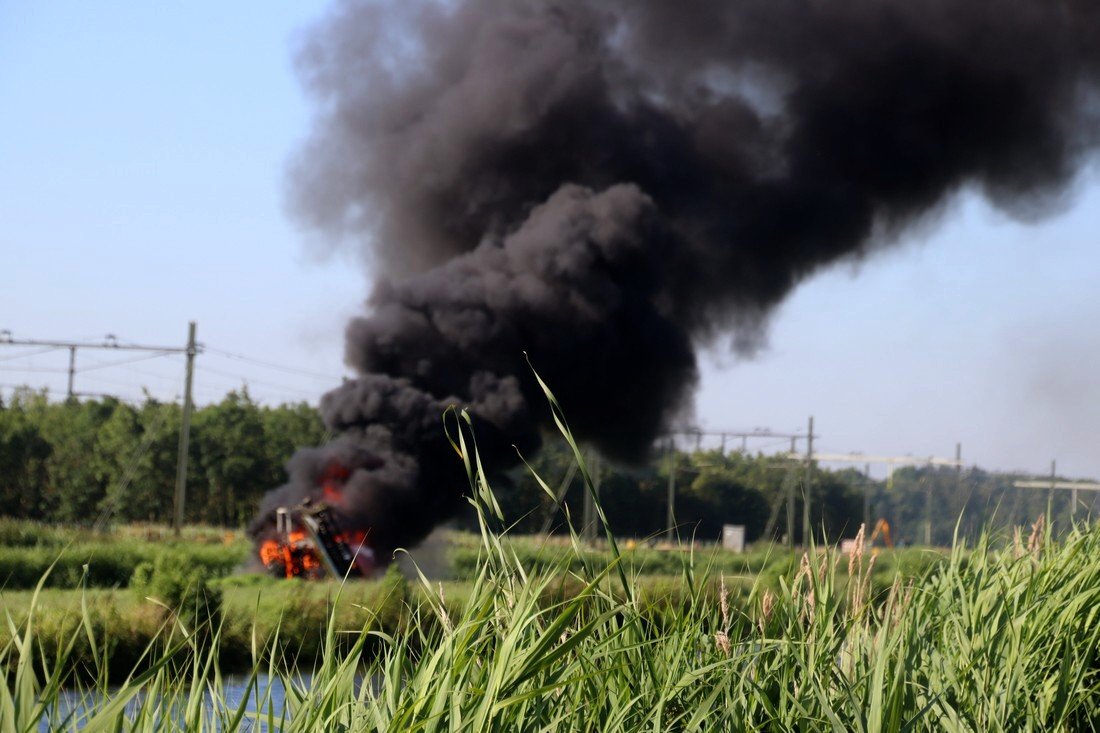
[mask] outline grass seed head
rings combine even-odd
[[[729,620],[728,590],[724,581],[724,573],[720,577],[720,591],[719,595],[720,609],[723,625],[723,629],[728,630],[730,625]]]
[[[864,550],[865,524],[861,523],[853,544],[853,548],[849,556],[848,573],[850,577],[853,576],[855,570],[862,568],[862,561]]]
[[[722,652],[724,656],[729,657],[731,652],[731,646],[728,634],[724,631],[720,630],[715,635],[716,644]]]
[[[1027,547],[1028,553],[1037,558],[1041,551],[1044,539],[1045,515],[1040,514],[1036,520],[1032,525],[1032,530],[1028,540]]]

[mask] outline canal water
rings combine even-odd
[[[283,680],[279,678],[270,678],[266,674],[257,676],[256,684],[249,690],[249,677],[245,675],[230,675],[223,678],[222,694],[225,698],[217,705],[222,711],[229,711],[229,717],[245,702],[246,713],[239,730],[244,731],[266,732],[271,730],[267,723],[268,719],[275,720],[275,730],[286,711],[286,691]],[[39,732],[46,733],[56,730],[72,730],[74,721],[86,717],[110,701],[112,697],[70,689],[61,692],[56,707],[40,721]],[[144,699],[139,694],[127,706],[127,712],[132,715],[138,711]],[[305,687],[310,684],[310,675],[303,675],[294,684]],[[208,709],[214,702],[208,693],[206,704]],[[182,724],[182,710],[173,715]],[[257,714],[263,717],[257,721]]]

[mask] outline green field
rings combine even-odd
[[[61,648],[85,619],[111,641],[106,659],[111,680],[124,679],[159,635],[168,615],[165,607],[182,601],[176,592],[159,593],[131,581],[157,564],[178,565],[197,575],[219,601],[222,621],[219,660],[227,671],[247,669],[254,640],[265,643],[280,631],[286,651],[305,664],[319,659],[330,616],[338,632],[357,632],[369,618],[384,633],[406,633],[412,623],[423,623],[414,610],[425,602],[426,587],[393,572],[382,579],[355,582],[280,580],[249,570],[250,544],[241,533],[192,526],[178,540],[167,527],[131,524],[100,533],[3,519],[0,523],[0,558],[4,581],[0,594],[0,609],[17,627],[25,622],[40,579],[43,587],[37,594],[37,634],[49,649]],[[714,600],[724,584],[728,603],[743,611],[754,589],[776,591],[797,572],[799,556],[770,545],[740,555],[711,547],[656,549],[626,540],[621,562],[635,582],[638,608],[654,618],[683,606],[690,600],[685,571],[707,578],[700,590]],[[555,578],[542,593],[544,606],[575,596],[583,587],[584,569],[611,565],[614,557],[605,542],[575,549],[567,538],[505,537],[500,544],[527,573]],[[446,558],[432,582],[434,592],[443,594],[448,614],[461,617],[487,553],[478,534],[445,532]],[[871,582],[875,592],[885,591],[898,576],[916,579],[947,559],[945,552],[913,549],[879,552]],[[83,669],[92,662],[91,650],[81,641],[70,651],[74,669]],[[10,627],[0,627],[0,644],[11,640]],[[405,574],[416,577],[406,562]]]

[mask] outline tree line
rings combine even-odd
[[[1044,513],[1061,530],[1069,525],[1070,492],[1015,488],[1014,482],[1030,476],[986,471],[978,468],[908,467],[896,470],[888,480],[872,478],[852,468],[833,470],[815,463],[810,481],[810,523],[814,541],[834,542],[854,536],[865,521],[868,534],[881,518],[888,522],[894,541],[907,545],[925,544],[926,531],[933,545],[948,546],[957,538],[973,541],[985,530],[1006,538],[1021,527],[1025,532]],[[598,474],[600,500],[615,532],[625,536],[658,538],[667,526],[669,473],[674,474],[674,524],[680,538],[716,542],[724,524],[745,525],[747,540],[785,541],[792,531],[795,544],[803,544],[803,505],[807,476],[805,463],[780,456],[715,450],[700,450],[666,455],[644,468],[613,466],[602,462],[588,466]],[[576,526],[582,521],[583,485],[576,475],[566,486],[559,506],[529,474],[520,474],[506,491],[497,492],[503,511],[517,532],[536,532],[547,526],[563,528],[567,511]],[[563,446],[549,446],[532,460],[533,469],[557,492],[574,456]],[[1095,492],[1081,492],[1074,518],[1077,522],[1100,512],[1100,496]],[[793,526],[788,528],[787,497],[793,497]]]
[[[171,522],[173,513],[176,471],[182,410],[179,404],[149,398],[137,406],[114,399],[51,401],[46,393],[22,389],[0,405],[0,511],[2,515],[43,521],[90,524],[101,518],[117,521]],[[316,409],[305,403],[265,406],[254,401],[245,389],[228,393],[220,402],[199,407],[192,413],[185,521],[237,527],[251,519],[264,492],[286,480],[283,465],[297,447],[321,443],[326,433]]]
[[[139,406],[112,399],[53,401],[46,393],[22,389],[0,404],[0,515],[51,522],[92,524],[99,520],[168,522],[172,519],[181,406],[147,397]],[[778,456],[700,449],[658,455],[646,466],[620,466],[601,461],[588,467],[598,474],[601,502],[615,532],[623,536],[658,537],[667,527],[667,501],[670,477],[674,485],[674,527],[681,538],[714,541],[725,523],[745,525],[748,539],[784,540],[789,530],[801,544],[805,463]],[[923,543],[929,523],[933,544],[949,545],[956,533],[971,538],[987,527],[1006,531],[1029,523],[1048,509],[1060,523],[1069,513],[1069,493],[1016,489],[1011,485],[1020,476],[972,469],[908,468],[896,471],[890,481],[872,479],[855,470],[830,470],[815,465],[811,487],[811,523],[816,541],[853,537],[863,519],[888,519],[896,539],[909,544]],[[255,402],[245,389],[228,393],[221,401],[197,408],[192,419],[185,520],[236,528],[249,522],[265,492],[285,481],[284,464],[298,447],[322,444],[327,435],[316,408],[304,403],[269,406]],[[556,503],[525,468],[497,480],[493,488],[514,532],[563,531],[566,507],[575,525],[582,521],[583,489],[579,475],[573,475]],[[570,451],[552,440],[531,462],[532,468],[556,493],[574,460]],[[1094,496],[1081,496],[1078,518],[1086,517]],[[794,527],[787,527],[787,497],[794,495]],[[459,517],[455,524],[474,526],[471,517]]]
[[[804,464],[773,455],[708,450],[657,455],[651,463],[637,468],[589,460],[589,470],[599,484],[599,499],[615,533],[626,536],[659,538],[668,526],[668,496],[671,476],[674,496],[674,532],[683,540],[715,541],[720,535],[724,524],[744,525],[749,542],[767,535],[781,539],[786,533],[786,499],[793,492],[795,501],[795,540],[801,542],[802,528]],[[566,511],[576,527],[583,523],[584,486],[579,475],[574,475],[560,494],[561,504],[552,499],[530,473],[517,474],[511,485],[497,493],[503,512],[519,533],[536,532],[545,527],[561,529],[565,525]],[[815,470],[814,497],[811,503],[811,521],[816,537],[838,538],[857,524],[862,501],[856,485],[846,473]],[[533,470],[555,491],[561,490],[574,457],[566,447],[549,444],[531,462]]]

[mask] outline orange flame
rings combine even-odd
[[[341,497],[341,492],[342,486],[346,481],[350,475],[350,471],[340,463],[334,461],[329,463],[321,477],[322,490],[325,501],[330,503],[338,501]]]
[[[286,543],[271,539],[265,541],[260,545],[259,554],[262,564],[273,572],[279,570],[288,578],[299,577],[315,577],[321,574],[323,567],[321,561],[303,530],[290,531]]]
[[[282,552],[278,542],[270,539],[265,541],[260,545],[259,552],[259,556],[261,561],[265,567],[271,567],[273,564],[282,559]]]

